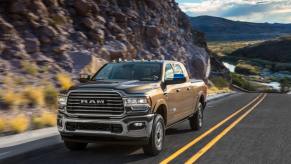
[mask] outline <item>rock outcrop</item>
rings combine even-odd
[[[90,64],[96,69],[105,62],[119,58],[128,59],[164,59],[177,60],[186,64],[193,78],[207,79],[209,57],[206,48],[205,40],[201,39],[199,35],[192,34],[191,29],[191,25],[187,17],[179,8],[174,0],[60,0],[0,0],[0,68],[1,76],[10,72],[19,73],[24,73],[21,62],[26,60],[36,64],[41,70],[37,78],[42,78],[42,74],[46,71],[51,75],[60,71],[77,74],[84,68],[92,71]],[[80,60],[83,55],[85,60]],[[43,71],[44,66],[47,70]]]

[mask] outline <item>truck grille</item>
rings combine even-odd
[[[72,114],[81,115],[94,115],[92,116],[99,115],[120,115],[124,113],[124,107],[122,98],[120,94],[116,92],[72,92],[68,95],[67,108],[67,112]]]

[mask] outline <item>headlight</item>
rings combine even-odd
[[[148,104],[147,98],[143,97],[145,98],[129,98],[125,99],[126,106],[127,105],[135,105],[141,104],[145,105],[143,104]]]
[[[64,108],[66,106],[67,102],[67,95],[63,94],[61,94],[60,96],[59,94],[58,101],[59,108]]]

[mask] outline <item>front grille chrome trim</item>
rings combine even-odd
[[[68,92],[68,99],[65,113],[69,116],[76,117],[120,117],[124,115],[125,115],[125,109],[123,99],[124,98],[123,94],[117,91],[113,90],[111,91],[97,90],[91,91],[93,90],[73,90]],[[81,104],[81,100],[79,99],[100,99],[105,100],[105,104],[100,103],[99,105],[98,103],[92,104],[89,103],[85,104]]]

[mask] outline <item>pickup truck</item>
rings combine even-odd
[[[132,144],[138,144],[143,147],[144,153],[150,155],[156,155],[164,148],[165,134],[165,130],[170,127],[188,119],[191,130],[198,130],[202,127],[203,121],[203,111],[206,105],[207,85],[201,80],[191,80],[185,67],[182,63],[174,61],[160,60],[134,60],[132,61],[125,61],[113,62],[106,64],[93,76],[83,75],[80,79],[80,84],[59,95],[58,101],[59,107],[57,121],[58,129],[66,147],[70,150],[81,150],[86,148],[88,143],[94,143],[99,142],[104,143],[108,142]]]

